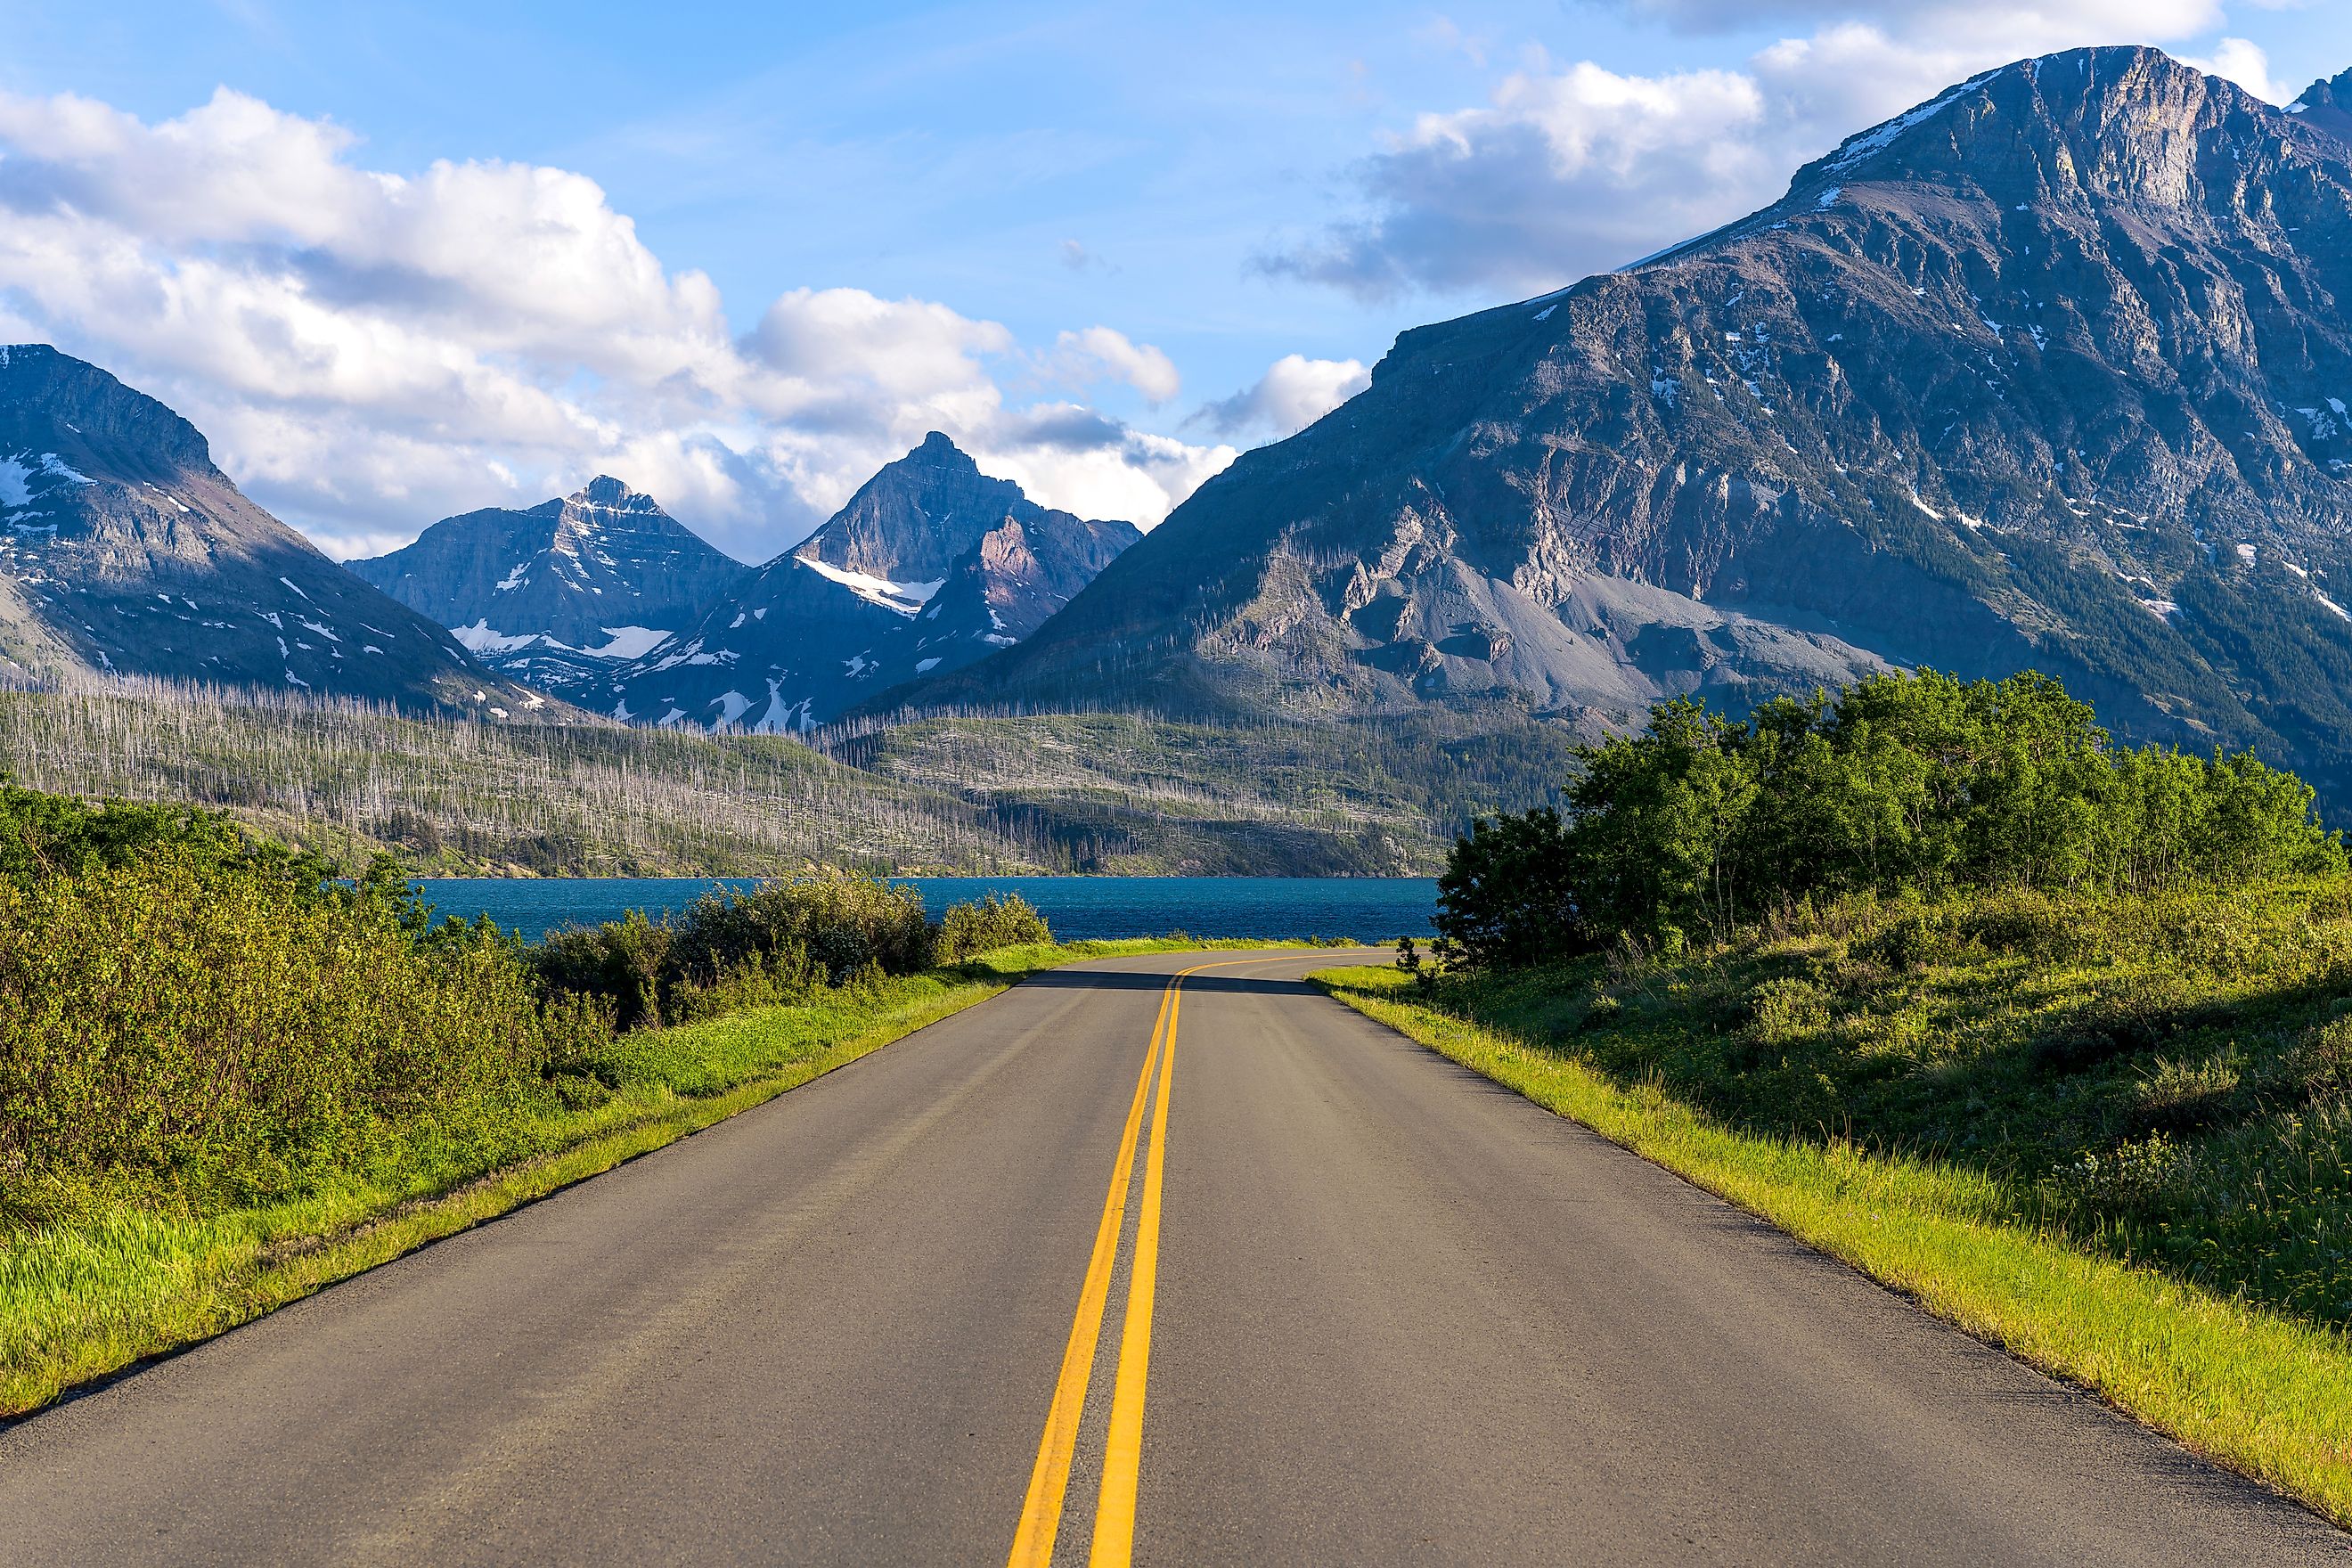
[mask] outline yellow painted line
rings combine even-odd
[[[1160,1011],[1129,1111],[1089,1264],[1008,1563],[1008,1568],[1045,1568],[1051,1560],[1107,1300],[1146,1096],[1171,1015],[1175,981],[1162,994]]]
[[[1166,1141],[1176,1032],[1183,979],[1207,969],[1285,962],[1299,955],[1290,952],[1276,957],[1203,963],[1170,977],[1126,1122],[1096,1240],[1007,1568],[1046,1568],[1052,1559],[1118,1247],[1147,1091],[1157,1066],[1159,1082],[1107,1445],[1104,1476],[1090,1548],[1090,1565],[1126,1565],[1131,1559],[1164,1175]]]
[[[1131,1559],[1152,1322],[1168,1119],[1181,996],[1181,973],[1172,987],[1152,1126],[1101,1484],[1089,1558],[1090,1568],[1125,1568]]]

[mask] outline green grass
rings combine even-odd
[[[1423,1000],[1395,970],[1349,969],[1312,977],[1334,995],[1426,1046],[1703,1186],[1902,1292],[1968,1331],[2088,1388],[2206,1456],[2297,1498],[2342,1523],[2352,1523],[2352,1350],[2339,1332],[2105,1254],[2053,1223],[2035,1223],[2020,1214],[2014,1178],[1961,1162],[1864,1146],[1844,1137],[1731,1125],[1669,1092],[1654,1065],[1637,1078],[1608,1070],[1560,1031],[1580,1031],[1599,996],[1611,991],[1521,983],[1519,1029],[1476,1021]],[[1658,1013],[1689,1002],[1687,991],[1669,1004],[1671,973],[1650,969],[1620,979],[1650,985]],[[1579,976],[1588,983],[1607,973],[1594,964]]]
[[[1024,947],[982,954],[959,968],[846,988],[804,1005],[760,1008],[702,1023],[622,1035],[594,1055],[593,1077],[571,1076],[512,1105],[488,1139],[475,1125],[438,1134],[428,1125],[384,1147],[362,1176],[344,1176],[293,1200],[207,1214],[161,1212],[151,1196],[76,1203],[76,1219],[0,1237],[0,1417],[35,1410],[73,1386],[226,1330],[440,1237],[463,1230],[756,1105],[1000,992],[1027,974],[1085,959],[1193,949],[1286,945],[1169,938]]]

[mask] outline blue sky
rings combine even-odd
[[[449,510],[541,498],[609,467],[746,557],[779,549],[933,423],[1053,502],[1151,521],[1239,447],[1279,437],[1350,389],[1401,328],[1570,282],[1773,198],[1794,163],[1985,64],[2083,41],[2154,41],[2280,98],[2352,63],[2346,0],[1555,0],[1455,5],[299,5],[272,0],[139,5],[13,0],[0,67],[0,328],[86,353],[196,417],[239,482],[338,553],[384,547]]]

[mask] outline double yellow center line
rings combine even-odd
[[[1202,963],[1172,974],[1163,991],[1150,1041],[1128,1114],[1076,1313],[1008,1563],[1010,1568],[1046,1568],[1053,1555],[1118,1247],[1139,1135],[1156,1068],[1158,1080],[1102,1475],[1089,1556],[1090,1568],[1126,1568],[1131,1558],[1150,1355],[1171,1091],[1182,981],[1205,969],[1281,961],[1260,959]]]

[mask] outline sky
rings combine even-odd
[[[613,472],[742,559],[761,560],[803,537],[877,468],[937,427],[1048,505],[1152,525],[1238,451],[1289,435],[1352,394],[1402,329],[1560,288],[1768,204],[1800,163],[1982,68],[2084,43],[2153,43],[2277,102],[2352,65],[2352,0],[1507,0],[1439,7],[1368,0],[800,5],[201,0],[0,0],[0,342],[45,341],[104,366],[194,420],[238,484],[339,558],[393,549],[438,517],[488,505],[529,505]]]

